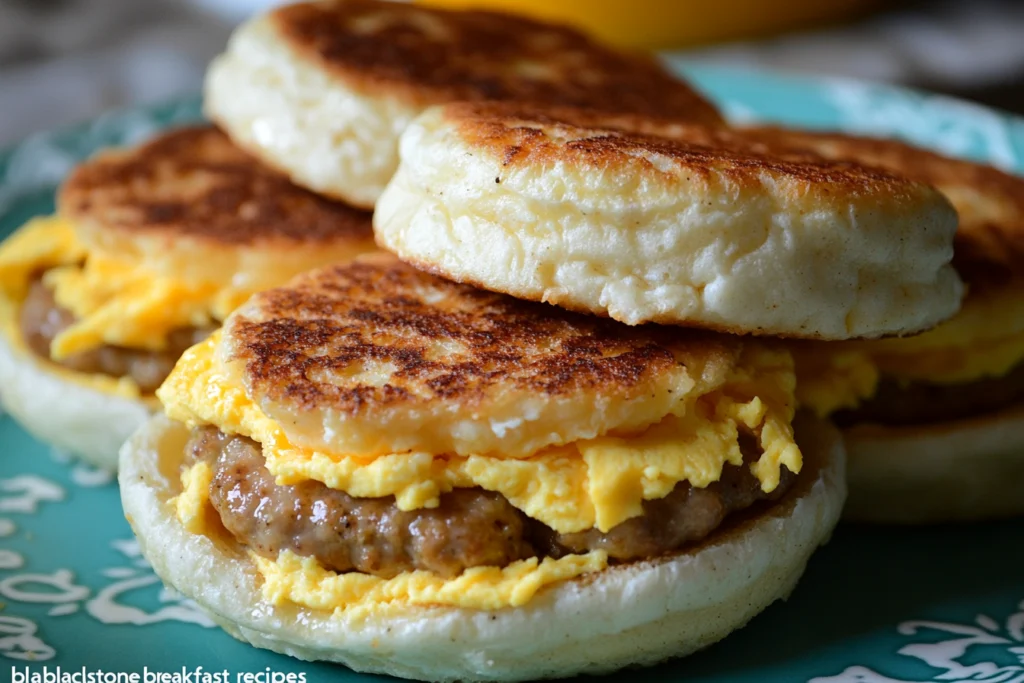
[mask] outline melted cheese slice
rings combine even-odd
[[[853,342],[803,343],[793,346],[798,379],[797,392],[798,403],[811,409],[820,416],[826,416],[838,410],[855,408],[874,395],[881,379],[888,378],[903,382],[927,382],[937,384],[960,384],[991,377],[1001,377],[1024,361],[1024,292],[1019,285],[995,292],[969,297],[960,312],[952,319],[925,333],[911,337]]]
[[[160,275],[140,264],[114,258],[97,250],[89,251],[79,239],[73,225],[57,217],[33,219],[0,246],[0,288],[7,299],[17,305],[25,298],[32,275],[44,271],[43,283],[53,291],[56,302],[75,316],[78,321],[56,336],[51,346],[51,358],[58,360],[105,345],[151,350],[164,349],[170,332],[178,328],[210,326],[223,319],[252,293],[251,289],[227,287],[200,282],[188,282]]]
[[[437,507],[440,495],[455,488],[479,487],[502,494],[513,506],[559,532],[568,533],[594,528],[604,531],[642,513],[642,501],[664,497],[682,480],[700,488],[718,480],[725,464],[742,465],[739,431],[748,431],[758,438],[765,453],[751,468],[767,492],[778,486],[781,465],[797,473],[803,464],[792,431],[794,377],[789,353],[748,343],[739,367],[721,389],[694,399],[683,415],[665,417],[642,433],[631,436],[608,436],[545,449],[527,458],[514,459],[489,456],[458,457],[444,454],[402,453],[374,457],[303,449],[291,443],[281,428],[255,405],[222,367],[215,352],[221,334],[217,333],[185,353],[157,394],[170,417],[189,425],[214,424],[225,432],[249,437],[262,444],[267,468],[282,486],[312,479],[356,497],[374,498],[394,495],[400,510]]]

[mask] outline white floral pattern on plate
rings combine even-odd
[[[0,615],[0,655],[10,659],[28,661],[45,661],[53,658],[57,652],[37,636],[38,627],[35,622],[20,617]]]
[[[925,681],[890,678],[863,666],[851,666],[837,676],[813,678],[809,683],[927,683],[933,681],[992,683],[1024,683],[1024,600],[1018,606],[1018,611],[1012,614],[1001,624],[990,616],[980,614],[972,625],[923,620],[902,622],[897,629],[901,635],[912,637],[935,632],[952,636],[938,642],[914,642],[899,649],[898,654],[916,659],[939,672]],[[963,658],[969,654],[974,655],[979,661],[963,662]]]
[[[193,603],[176,592],[165,588],[142,555],[136,539],[113,539],[110,544],[125,560],[125,564],[106,568],[101,573],[109,582],[97,591],[78,583],[72,569],[60,568],[50,572],[12,572],[24,567],[26,559],[22,554],[6,549],[0,551],[0,598],[15,603],[52,605],[46,616],[61,617],[77,613],[82,607],[90,617],[103,624],[129,624],[138,626],[168,621],[175,621],[210,628],[214,623]],[[30,474],[24,474],[0,480],[0,512],[27,516],[37,514],[43,505],[64,503],[68,498],[65,488],[55,481]],[[41,640],[36,623],[26,618],[0,615],[0,656],[20,660],[41,661],[52,658],[58,653],[55,648]],[[89,488],[111,484],[110,476],[82,465],[75,465],[70,478],[76,485]],[[125,598],[140,591],[148,591],[161,606],[157,610],[148,611],[128,602]],[[0,517],[0,537],[12,536],[18,527],[11,519]]]

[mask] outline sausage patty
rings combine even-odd
[[[442,496],[438,508],[400,511],[393,497],[355,498],[313,480],[290,486],[279,486],[265,467],[260,444],[245,437],[225,435],[214,427],[194,429],[187,448],[190,462],[207,461],[214,472],[209,498],[225,527],[237,540],[263,556],[273,558],[284,550],[316,558],[324,567],[340,572],[357,571],[388,578],[409,570],[425,569],[450,578],[474,566],[503,566],[520,559],[604,550],[615,560],[650,558],[708,536],[732,512],[784,495],[794,477],[784,468],[782,482],[772,494],[765,494],[747,466],[726,466],[720,481],[700,490],[681,482],[666,498],[644,502],[644,514],[620,524],[605,534],[595,530],[561,535],[513,507],[502,495],[477,488],[457,489]],[[753,438],[742,441],[748,462],[760,457]]]
[[[20,311],[20,327],[27,345],[34,353],[42,358],[78,372],[103,374],[115,377],[131,376],[144,394],[151,394],[157,389],[173,368],[178,359],[186,349],[208,336],[213,329],[183,328],[170,332],[166,349],[158,351],[135,349],[106,345],[56,361],[50,359],[50,344],[56,336],[75,322],[74,315],[57,304],[51,291],[37,278],[32,283]]]
[[[425,569],[450,577],[468,567],[484,565],[502,566],[535,554],[527,539],[526,518],[500,495],[476,489],[461,489],[442,496],[438,508],[400,511],[393,497],[360,499],[311,480],[292,486],[279,486],[265,467],[260,445],[248,438],[228,436],[213,428],[196,429],[187,447],[193,461],[210,461],[214,473],[209,496],[227,531],[261,555],[273,557],[286,548],[300,555],[316,557],[323,566],[339,572],[354,570],[388,578],[412,569]]]
[[[839,412],[834,417],[837,424],[843,427],[864,423],[873,423],[894,426],[928,424],[980,416],[1024,401],[1024,363],[1020,363],[1004,376],[948,385],[919,382],[902,383],[891,379],[883,379],[873,397],[854,409]]]

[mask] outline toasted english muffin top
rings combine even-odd
[[[382,255],[302,275],[286,286],[258,294],[228,319],[218,355],[244,385],[249,396],[299,444],[334,451],[347,444],[354,454],[426,449],[434,453],[483,454],[495,452],[523,458],[540,448],[604,434],[617,429],[636,430],[679,412],[688,401],[722,383],[742,347],[738,339],[652,327],[636,329],[605,319],[579,315],[446,281]]]
[[[135,237],[160,237],[172,241],[183,237],[197,245],[286,248],[313,243],[366,242],[371,239],[370,214],[337,201],[327,199],[301,188],[238,148],[218,129],[209,126],[184,128],[165,133],[137,147],[104,151],[77,167],[61,188],[58,200],[59,212],[101,243],[115,243]]]
[[[407,128],[400,145],[400,167],[378,202],[373,222],[378,243],[406,261],[456,280],[519,297],[611,317],[629,324],[657,322],[739,333],[822,339],[842,339],[912,333],[950,317],[959,306],[962,288],[950,262],[957,217],[950,203],[934,188],[876,167],[826,158],[813,152],[768,145],[739,131],[644,117],[512,103],[459,103],[430,109]]]
[[[707,100],[646,56],[624,53],[598,43],[573,28],[540,22],[514,15],[483,11],[453,11],[371,0],[335,0],[326,2],[305,2],[282,7],[269,14],[276,31],[297,53],[327,69],[332,76],[357,89],[401,98],[423,105],[460,100],[506,100],[538,102],[687,118],[718,123],[721,117]]]

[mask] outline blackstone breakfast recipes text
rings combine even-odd
[[[85,667],[73,669],[65,669],[59,666],[52,669],[45,666],[38,670],[30,670],[27,666],[20,669],[16,667],[11,668],[11,683],[306,683],[306,673],[279,672],[266,668],[261,671],[247,671],[231,672],[225,669],[217,671],[208,671],[200,666],[192,668],[183,667],[179,670],[169,671],[152,670],[144,666],[142,671],[124,672],[107,671],[101,669],[91,670]]]

